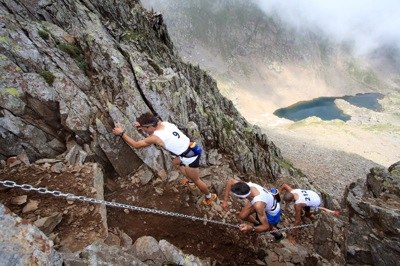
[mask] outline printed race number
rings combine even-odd
[[[172,134],[178,138],[180,138],[180,137],[179,133],[174,131]]]
[[[306,201],[311,201],[310,197],[308,195],[307,191],[303,190],[301,190],[302,193],[305,198]]]

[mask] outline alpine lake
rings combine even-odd
[[[294,121],[298,121],[310,117],[315,116],[320,118],[323,120],[330,120],[339,119],[345,121],[351,120],[351,117],[338,108],[335,103],[335,99],[342,99],[358,107],[362,107],[370,109],[376,111],[380,111],[381,107],[378,100],[383,98],[385,95],[378,93],[364,93],[362,94],[357,94],[352,96],[332,97],[321,97],[308,101],[303,101],[284,108],[277,109],[273,114],[281,118],[285,118]]]

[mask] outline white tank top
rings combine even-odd
[[[277,203],[274,197],[268,190],[257,184],[250,182],[246,183],[251,187],[253,187],[257,189],[259,193],[259,195],[255,196],[251,202],[253,206],[256,202],[261,201],[265,203],[266,204],[265,211],[270,214],[273,215],[278,212],[280,208],[279,203]]]
[[[188,149],[190,143],[190,139],[180,130],[173,124],[168,122],[163,121],[165,122],[161,122],[161,124],[164,128],[159,130],[155,130],[153,134],[160,138],[163,142],[165,146],[165,149],[175,154],[175,155],[179,155],[181,154]]]
[[[318,194],[313,191],[309,190],[299,189],[294,189],[290,192],[292,193],[296,193],[299,197],[298,200],[295,201],[295,204],[305,203],[307,206],[312,207],[319,207],[321,203],[321,200]]]

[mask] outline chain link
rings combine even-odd
[[[0,179],[0,184],[6,187],[13,188],[20,188],[26,191],[34,191],[40,194],[50,194],[56,197],[63,197],[70,201],[74,201],[76,200],[96,204],[102,204],[107,206],[120,208],[127,209],[140,212],[144,212],[167,216],[182,218],[187,219],[194,221],[201,221],[205,223],[212,223],[226,226],[230,227],[239,228],[239,225],[230,224],[223,221],[218,221],[200,217],[160,210],[119,203],[98,199],[91,198],[84,196],[77,196],[71,193],[64,193],[60,191],[52,191],[42,187],[36,188],[28,184],[24,184],[20,185],[13,181],[8,180],[2,181]],[[271,231],[267,231],[270,233],[285,231],[290,230],[297,228],[302,228],[314,225],[312,224],[306,224],[302,225],[284,228]]]
[[[281,232],[290,230],[299,228],[303,228],[312,226],[315,224],[310,223],[312,224],[307,224],[295,226],[284,228],[274,230],[270,231],[267,232],[270,233]]]

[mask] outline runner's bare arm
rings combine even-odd
[[[119,136],[129,145],[133,148],[138,149],[142,148],[147,147],[153,144],[159,144],[160,140],[157,136],[153,135],[151,135],[142,140],[136,141],[130,137],[125,133],[121,127],[115,127],[112,131],[114,135]]]
[[[260,201],[261,202],[256,202],[253,206],[253,207],[257,214],[260,221],[261,221],[261,225],[255,226],[251,224],[247,223],[244,223],[239,226],[240,231],[244,233],[248,233],[252,231],[257,232],[262,232],[267,231],[272,229],[268,222],[265,211],[265,203]]]
[[[226,186],[224,192],[224,196],[222,206],[225,210],[228,207],[229,195],[230,192],[232,187],[235,183],[240,182],[232,178],[228,178],[226,182]]]
[[[267,231],[272,229],[269,224],[268,221],[265,210],[265,203],[260,201],[261,202],[256,202],[253,206],[261,223],[262,224],[254,227],[255,232],[262,232]]]
[[[303,207],[307,206],[306,205],[302,203],[303,204],[296,204],[294,205],[295,213],[295,221],[294,225],[297,226],[301,224],[301,216]],[[292,230],[291,235],[294,237],[296,237],[297,233],[297,228],[293,229]]]
[[[285,183],[279,188],[279,192],[281,193],[286,190],[286,191],[290,192],[294,189],[292,188],[287,184]]]
[[[332,214],[336,216],[339,216],[340,215],[340,211],[336,210],[332,210],[322,207],[318,207],[319,209],[327,213]]]
[[[152,135],[152,136],[147,137],[144,139],[137,141],[136,141],[130,137],[126,134],[125,133],[122,137],[123,140],[130,146],[136,149],[147,147],[153,144],[157,144],[157,137]]]

